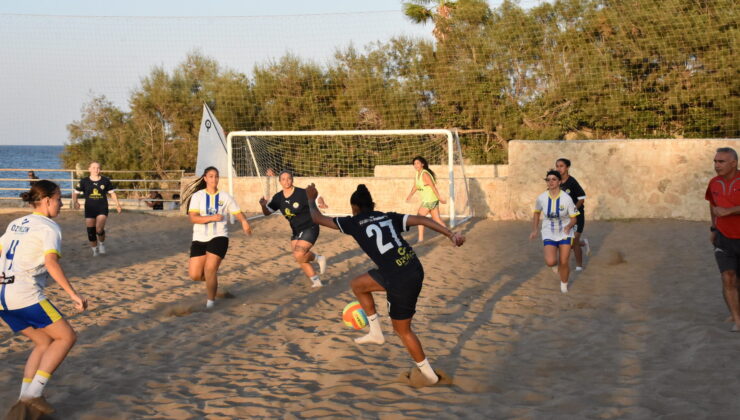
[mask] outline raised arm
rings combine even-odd
[[[320,211],[316,206],[316,200],[318,196],[318,191],[313,183],[306,187],[306,192],[308,199],[309,206],[311,217],[314,223],[330,228],[335,229],[339,229],[333,219],[327,216],[323,215]]]
[[[272,214],[274,212],[268,208],[267,205],[268,204],[267,200],[263,197],[261,197],[259,201],[259,203],[261,206],[262,211],[264,216],[268,216]]]
[[[442,234],[449,238],[455,246],[461,246],[465,241],[465,237],[460,233],[454,232],[443,226],[433,220],[426,217],[409,215],[406,223],[410,226],[415,226],[422,225]]]

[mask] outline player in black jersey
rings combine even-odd
[[[464,236],[452,231],[432,220],[425,217],[374,211],[375,204],[365,184],[360,184],[352,195],[350,200],[353,216],[332,218],[322,215],[313,202],[319,193],[312,183],[306,189],[312,218],[315,223],[338,230],[353,237],[361,248],[378,267],[353,279],[350,284],[355,295],[368,316],[370,330],[369,334],[354,340],[359,344],[381,344],[385,342],[373,299],[372,292],[386,292],[393,327],[414,360],[423,378],[423,385],[431,385],[440,381],[440,376],[431,368],[418,338],[411,329],[411,322],[415,311],[417,299],[421,290],[424,276],[423,268],[414,251],[401,235],[412,226],[422,225],[445,235],[457,246],[461,246],[465,240]]]
[[[284,171],[279,174],[279,180],[282,190],[274,195],[269,203],[263,196],[259,202],[262,208],[263,214],[267,216],[278,211],[288,220],[292,231],[291,242],[291,248],[295,259],[305,274],[312,282],[312,288],[323,286],[319,276],[310,263],[315,260],[319,266],[319,271],[322,275],[326,269],[326,257],[317,255],[310,251],[319,236],[319,226],[312,221],[306,191],[293,185],[293,177],[290,172]]]
[[[78,209],[80,206],[77,200],[77,195],[83,195],[85,198],[85,205],[84,210],[86,227],[89,241],[92,249],[93,256],[107,253],[104,245],[105,237],[105,226],[109,212],[107,194],[115,201],[117,211],[120,215],[122,209],[115,192],[115,188],[108,177],[100,175],[101,167],[98,162],[91,162],[89,168],[89,176],[81,179],[75,188],[72,194],[72,202],[73,208]]]
[[[572,248],[574,252],[576,263],[575,271],[583,271],[583,256],[584,248],[587,255],[590,255],[590,245],[587,238],[581,238],[585,226],[584,203],[586,198],[586,194],[576,179],[569,175],[569,169],[571,165],[571,161],[565,158],[561,158],[556,161],[556,169],[561,175],[561,190],[565,191],[571,198],[580,214],[576,217],[576,229]]]

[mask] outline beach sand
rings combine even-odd
[[[57,220],[64,233],[62,266],[79,291],[92,301],[88,312],[76,315],[68,298],[55,283],[46,292],[79,333],[78,342],[51,380],[45,393],[60,419],[202,418],[217,419],[246,418],[595,418],[736,418],[740,410],[739,334],[730,333],[720,280],[708,241],[708,223],[669,220],[591,221],[585,228],[594,250],[583,272],[573,276],[570,293],[561,295],[557,278],[543,263],[540,241],[527,241],[531,223],[473,220],[462,227],[469,241],[457,250],[444,238],[430,234],[425,242],[416,245],[415,230],[406,235],[424,264],[426,276],[413,325],[433,366],[453,377],[454,385],[416,389],[398,381],[414,364],[391,328],[383,293],[375,295],[387,341],[385,345],[360,347],[351,340],[363,333],[343,326],[340,311],[353,298],[347,282],[373,266],[350,237],[323,228],[315,249],[330,259],[323,289],[311,289],[288,252],[289,226],[280,216],[253,220],[254,236],[233,230],[229,252],[220,269],[220,287],[233,297],[218,300],[215,310],[206,312],[204,285],[187,279],[187,262],[192,228],[185,217],[164,217],[138,213],[112,214],[106,227],[108,256],[91,258],[81,213],[65,211]],[[5,413],[18,396],[23,365],[31,347],[28,340],[0,327],[0,412]],[[1,228],[19,213],[0,213]]]

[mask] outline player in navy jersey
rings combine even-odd
[[[72,205],[76,210],[80,207],[76,196],[83,195],[85,199],[84,213],[87,233],[93,256],[106,253],[104,242],[106,238],[105,235],[105,226],[109,212],[108,205],[107,194],[115,201],[117,211],[120,215],[122,209],[115,192],[115,188],[108,177],[100,175],[101,171],[101,165],[97,162],[91,162],[89,168],[89,176],[81,179],[79,183],[76,185],[72,194]]]
[[[568,173],[571,165],[571,161],[565,158],[561,158],[556,161],[556,169],[561,175],[561,189],[569,194],[579,213],[577,217],[573,245],[573,249],[576,261],[576,271],[581,271],[583,268],[583,252],[585,251],[586,255],[590,255],[590,245],[588,239],[582,236],[585,225],[585,212],[584,204],[586,197],[586,193],[576,179]]]
[[[279,174],[279,180],[282,190],[274,195],[269,203],[263,196],[259,201],[264,215],[266,216],[279,211],[288,221],[292,230],[291,247],[294,258],[305,274],[311,281],[314,288],[323,286],[319,277],[310,262],[316,261],[319,266],[319,273],[323,274],[326,269],[326,260],[324,256],[314,254],[311,250],[318,238],[320,230],[318,225],[312,220],[309,208],[309,203],[305,189],[293,186],[293,176],[289,171],[284,171]]]
[[[306,188],[311,216],[314,222],[323,226],[338,230],[352,237],[378,267],[353,279],[350,284],[355,295],[368,316],[370,333],[354,340],[359,344],[383,344],[385,341],[376,310],[372,292],[386,292],[390,316],[394,330],[398,334],[423,376],[425,385],[431,385],[440,381],[440,376],[431,368],[418,338],[411,329],[411,322],[415,311],[417,299],[421,290],[424,277],[423,267],[414,251],[401,235],[412,226],[422,225],[445,235],[457,246],[461,246],[465,240],[464,236],[452,231],[430,219],[425,217],[375,211],[375,205],[369,192],[365,185],[360,184],[352,195],[350,200],[353,216],[332,218],[325,216],[317,209],[314,201],[319,194],[312,183]]]

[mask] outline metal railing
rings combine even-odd
[[[115,192],[122,205],[127,208],[150,208],[143,203],[144,201],[155,202],[174,203],[178,209],[180,204],[180,198],[158,199],[149,197],[149,192],[156,192],[165,195],[179,194],[184,171],[180,170],[158,171],[120,170],[107,170],[102,173],[108,177],[116,187]],[[0,173],[22,173],[27,174],[32,171],[38,178],[20,177],[0,177],[0,200],[20,200],[19,194],[30,189],[30,184],[34,181],[44,179],[55,182],[60,185],[63,199],[69,199],[71,205],[71,197],[77,182],[87,174],[87,170],[67,169],[11,168],[0,168]],[[130,176],[115,179],[113,174],[129,174]],[[84,202],[84,196],[79,195],[79,199]],[[38,176],[47,173],[50,177]]]

